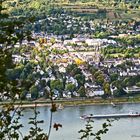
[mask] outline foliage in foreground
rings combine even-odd
[[[92,118],[90,118],[86,121],[85,128],[80,130],[81,131],[77,131],[82,135],[80,138],[82,140],[90,140],[88,139],[93,138],[93,140],[101,140],[101,136],[104,134],[105,134],[109,131],[109,127],[112,126],[112,122],[115,120],[111,120],[107,119],[106,122],[105,121],[102,125],[102,128],[96,132],[93,131],[93,126],[94,122]]]

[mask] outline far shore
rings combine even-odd
[[[72,99],[66,99],[68,100],[63,99],[59,100],[54,100],[54,103],[57,105],[62,104],[60,105],[67,106],[73,106],[90,105],[98,105],[111,104],[112,101],[115,105],[119,104],[128,103],[140,103],[140,97],[135,97],[127,98],[129,97],[124,97],[122,98],[118,98],[104,99],[100,99],[88,98],[90,99],[86,98]],[[47,106],[51,106],[51,101],[46,99],[38,99],[40,100],[28,101],[16,101],[14,104],[15,107],[25,107],[23,108],[30,107],[35,107],[35,105],[38,107]],[[4,102],[0,102],[0,106],[5,105],[10,103],[10,101],[8,102],[2,101]]]

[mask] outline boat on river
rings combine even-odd
[[[65,107],[61,104],[59,104],[57,108],[59,110],[65,109],[63,108]]]
[[[87,119],[98,118],[96,119],[101,118],[119,118],[132,117],[140,117],[140,113],[136,112],[135,113],[131,112],[130,113],[126,113],[122,114],[124,113],[120,114],[110,114],[96,115],[91,114],[87,115],[83,115],[79,118],[83,119]]]

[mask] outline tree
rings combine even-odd
[[[78,90],[77,92],[80,94],[80,97],[86,97],[86,94],[84,86],[81,86]]]
[[[16,67],[13,69],[7,69],[6,72],[6,76],[9,78],[7,79],[14,80],[15,80],[19,78],[21,73],[23,69],[23,65],[21,66]]]
[[[110,76],[112,82],[117,80],[118,78],[118,74],[116,73],[112,73]]]
[[[52,44],[52,45],[55,44],[56,41],[55,38],[51,38],[50,41]]]
[[[0,90],[2,93],[7,91],[9,94],[9,90],[7,86],[8,83],[13,84],[11,83],[13,82],[8,80],[5,71],[8,69],[12,69],[16,66],[13,64],[12,57],[12,51],[14,46],[17,42],[21,43],[24,38],[29,39],[30,39],[30,32],[26,31],[25,28],[25,24],[31,19],[26,19],[22,17],[11,17],[10,14],[7,9],[4,8],[6,2],[9,2],[6,0],[1,0],[0,3],[0,21],[1,25],[0,30],[0,44],[2,44],[2,46],[0,48],[0,63],[1,67],[0,72]]]
[[[113,96],[116,97],[120,97],[124,95],[126,95],[126,94],[122,88],[118,89],[113,92]]]
[[[64,90],[63,81],[59,80],[52,80],[50,83],[51,90],[53,91],[55,89],[59,91],[60,92],[60,96],[64,96],[62,94],[63,88]]]
[[[73,93],[76,89],[76,86],[74,84],[70,83],[66,85],[66,90],[70,91],[71,93],[72,98],[73,97]]]
[[[1,110],[0,111],[0,131],[0,138],[1,140],[8,139],[18,139],[20,134],[19,135],[19,130],[22,126],[22,124],[19,124],[19,120],[21,116],[21,110],[17,108],[16,107],[15,109],[13,104],[15,100],[15,94],[17,94],[22,91],[19,91],[19,86],[17,81],[16,80],[12,80],[16,77],[11,77],[12,79],[9,79],[6,74],[8,74],[6,72],[8,69],[11,70],[15,68],[15,66],[12,60],[12,51],[14,46],[17,42],[21,43],[22,39],[26,37],[27,39],[31,38],[28,36],[30,35],[28,31],[24,30],[24,25],[28,21],[20,17],[14,18],[16,17],[11,17],[7,10],[4,7],[6,2],[9,2],[5,0],[1,0],[0,3],[0,45],[1,43],[0,52],[0,66],[1,64],[0,73],[0,90],[2,95],[3,93],[3,96],[7,97],[11,100],[10,104],[5,105],[7,106],[2,106]],[[14,118],[15,114],[19,117]],[[17,76],[14,72],[13,74],[17,77]]]
[[[89,69],[93,76],[98,70],[95,68],[90,66],[88,69]]]
[[[106,82],[104,82],[103,87],[106,94],[109,95],[111,94],[110,88],[110,84]]]
[[[137,85],[136,86],[140,87],[140,82],[139,82],[135,84]]]
[[[81,73],[81,71],[76,64],[69,64],[66,69],[66,72],[72,75],[73,76],[76,74]]]
[[[131,77],[128,77],[124,78],[124,80],[122,82],[123,87],[126,87],[129,86],[127,87],[135,85],[135,80]]]
[[[38,90],[38,89],[34,84],[33,86],[31,86],[30,90],[32,100],[33,99],[37,99],[39,95]]]
[[[76,87],[74,84],[70,83],[66,85],[66,90],[70,91],[71,92],[75,92],[73,91],[77,88]]]
[[[96,71],[94,74],[95,79],[96,78],[100,75],[102,75],[102,72],[100,71]]]
[[[104,77],[101,73],[101,75],[97,76],[95,81],[98,83],[96,84],[103,85],[104,81]]]
[[[85,76],[80,74],[77,74],[73,77],[77,80],[78,84],[78,87],[83,86],[85,83]]]

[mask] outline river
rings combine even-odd
[[[85,124],[85,120],[81,120],[79,117],[84,114],[102,114],[123,113],[128,113],[131,111],[140,112],[140,104],[120,104],[115,107],[114,107],[110,105],[100,105],[80,106],[66,107],[62,110],[58,110],[57,112],[53,113],[53,123],[58,123],[62,124],[62,128],[61,128],[57,131],[54,130],[56,129],[52,129],[50,137],[50,140],[78,140],[79,136],[81,135],[77,132],[81,129],[84,128]],[[136,118],[120,118],[119,120],[115,120],[110,128],[108,133],[102,136],[102,140],[140,140],[140,117]],[[48,133],[48,124],[50,113],[50,108],[48,107],[37,107],[37,110],[41,112],[38,118],[41,120],[44,120],[44,122],[41,126],[44,130],[44,132]],[[28,132],[29,127],[28,122],[28,118],[33,117],[33,110],[30,108],[26,108],[23,112],[25,116],[21,119],[21,123],[23,123],[24,127],[21,131],[26,135]],[[101,128],[101,124],[106,121],[104,120],[106,119],[95,119],[93,124],[94,128],[94,132]]]

